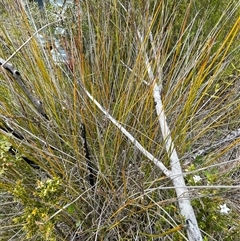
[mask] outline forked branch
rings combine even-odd
[[[159,66],[158,73],[159,71],[158,78],[155,78],[151,66],[147,52],[142,52],[145,57],[145,63],[150,80],[153,85],[153,96],[155,103],[155,107],[159,123],[164,141],[167,154],[170,160],[171,165],[171,169],[169,178],[171,178],[177,195],[178,201],[179,206],[181,214],[185,217],[188,237],[189,241],[201,241],[202,239],[201,233],[199,229],[195,214],[192,206],[191,205],[190,200],[188,196],[188,190],[183,176],[183,172],[180,163],[173,141],[171,137],[171,133],[167,123],[162,101],[161,99],[162,79],[158,79],[162,72],[161,66]],[[144,39],[138,30],[138,37],[142,46],[144,45]],[[153,45],[153,52],[156,52]]]

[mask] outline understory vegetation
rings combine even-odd
[[[166,141],[159,124],[159,116],[155,110],[156,102],[153,97],[155,82],[160,86],[161,99],[175,149],[178,155],[194,212],[204,241],[237,241],[240,235],[240,196],[239,192],[240,182],[240,45],[240,14],[240,5],[238,0],[191,1],[155,0],[99,0],[65,1],[61,4],[46,3],[44,10],[39,10],[37,4],[29,3],[25,9],[13,0],[9,0],[7,4],[0,2],[0,57],[1,61],[0,82],[0,240],[58,241],[67,240],[153,240],[174,241],[189,240],[186,231],[188,224],[179,209],[175,188],[171,180],[135,143],[139,144],[168,169],[172,168],[169,154],[166,150]],[[124,133],[123,128],[134,137],[134,142]]]

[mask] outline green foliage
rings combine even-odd
[[[218,182],[220,174],[216,168],[210,168],[198,174],[202,175],[201,176],[201,180],[197,182],[192,177],[190,174],[187,178],[188,180],[188,185],[192,186],[196,186],[201,185],[203,186],[200,190],[197,189],[198,194],[198,198],[193,199],[192,205],[197,208],[196,212],[197,212],[198,223],[201,229],[207,234],[211,233],[216,239],[220,239],[224,236],[224,240],[236,240],[239,235],[239,230],[240,224],[237,217],[239,215],[233,210],[229,210],[229,212],[225,213],[221,211],[221,206],[225,205],[226,199],[221,196],[225,192],[220,189],[208,189],[208,185],[212,186]],[[211,240],[210,236],[206,235],[204,240]],[[190,170],[196,170],[193,166]],[[203,187],[206,185],[206,188]]]
[[[237,218],[236,213],[232,212],[223,215],[220,211],[220,205],[226,201],[224,199],[220,198],[221,194],[217,191],[201,191],[202,198],[197,199],[192,202],[194,206],[198,207],[197,212],[198,222],[201,229],[208,233],[212,233],[213,236],[217,238],[224,237],[224,240],[236,240],[239,235],[239,222],[236,222]]]
[[[16,160],[20,160],[21,158],[21,156],[17,152],[15,156],[10,155],[9,152],[12,146],[7,140],[7,138],[1,135],[0,136],[0,161],[1,159],[0,166],[0,175],[2,175],[8,170],[15,166],[16,166]]]
[[[63,189],[59,178],[54,178],[52,179],[48,179],[44,181],[38,181],[34,193],[30,193],[23,183],[20,181],[17,182],[15,187],[12,193],[14,198],[18,201],[23,205],[23,214],[13,220],[17,224],[24,224],[23,228],[27,233],[27,238],[36,237],[42,240],[56,240],[54,230],[54,226],[56,222],[55,218],[51,216],[55,213],[60,202],[60,197],[63,193]]]

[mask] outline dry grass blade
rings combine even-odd
[[[233,185],[239,185],[239,110],[240,106],[239,49],[239,2],[234,0],[225,3],[218,1],[188,2],[184,0],[176,2],[170,0],[154,1],[118,1],[114,0],[100,1],[65,1],[64,7],[46,4],[44,12],[40,14],[37,6],[29,4],[27,14],[12,0],[1,4],[0,57],[8,62],[1,61],[3,66],[12,63],[20,74],[26,88],[22,87],[4,71],[0,73],[0,130],[2,134],[0,138],[0,217],[4,222],[0,235],[3,240],[154,240],[187,240],[185,219],[179,212],[176,195],[172,188],[172,181],[167,177],[172,164],[164,148],[166,143],[160,132],[158,116],[155,112],[155,103],[152,96],[154,83],[160,79],[163,107],[177,153],[184,172],[184,178],[188,186],[215,187],[216,189],[192,188],[190,198],[205,239],[226,240],[236,240],[239,236],[237,218],[239,204],[236,198],[237,192],[232,189]],[[226,216],[221,213],[225,203],[231,210]],[[89,184],[89,175],[94,173],[96,185]],[[88,143],[90,156],[85,157],[84,142]],[[142,42],[137,35],[138,29],[144,37]],[[36,99],[42,101],[41,110],[36,104]],[[82,124],[87,128],[83,141]],[[154,165],[157,164],[165,170],[165,174]],[[152,70],[152,77],[147,73],[150,65]],[[146,65],[146,53],[150,61]],[[218,220],[215,224],[210,220]],[[47,118],[42,115],[42,109]],[[89,163],[93,171],[89,170]]]

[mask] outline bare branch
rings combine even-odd
[[[162,170],[165,175],[169,177],[170,175],[170,171],[165,167],[163,163],[156,158],[149,152],[130,134],[115,118],[111,116],[105,108],[101,106],[99,102],[95,99],[94,98],[83,86],[84,85],[80,84],[86,94],[89,98],[108,119],[125,135],[134,145],[139,151],[157,166]]]
[[[155,106],[163,138],[165,142],[166,151],[169,157],[171,165],[171,175],[169,176],[172,180],[174,185],[178,200],[178,202],[181,214],[185,217],[187,226],[186,227],[189,241],[202,241],[202,238],[194,212],[193,208],[191,205],[190,201],[188,188],[186,186],[182,173],[183,173],[178,156],[171,137],[171,133],[167,123],[161,98],[161,87],[162,82],[161,75],[162,70],[160,65],[159,68],[159,74],[157,78],[155,78],[151,66],[147,53],[145,51],[145,62],[148,73],[150,79],[153,84],[153,97],[155,102]],[[142,36],[138,30],[138,37],[140,40],[141,44],[144,44],[144,40]],[[156,79],[160,82],[158,84]],[[154,52],[157,50],[153,49]],[[153,48],[155,47],[152,45]]]
[[[24,82],[21,76],[19,71],[14,68],[12,64],[0,58],[0,66],[1,66],[10,73],[22,90],[32,103],[38,112],[44,117],[48,120],[48,118],[45,111],[44,111],[42,102],[38,99],[29,91]]]

